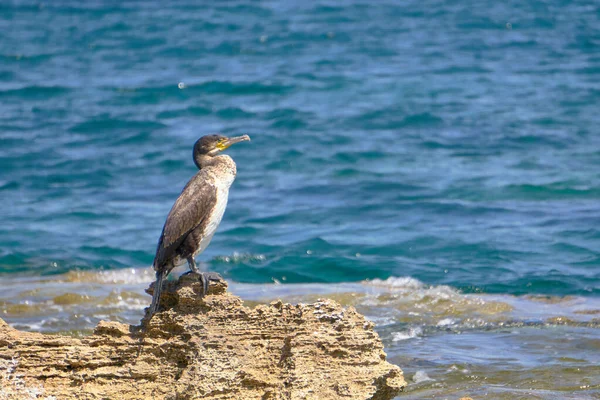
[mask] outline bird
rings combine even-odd
[[[206,295],[212,274],[200,272],[195,264],[195,257],[206,249],[221,221],[227,205],[229,190],[236,176],[237,170],[234,160],[228,155],[219,153],[237,143],[251,140],[248,135],[229,138],[219,134],[205,135],[196,141],[193,150],[193,160],[199,170],[187,183],[168,214],[159,239],[153,265],[156,275],[152,300],[149,310],[150,318],[158,310],[163,281],[174,268],[187,262],[191,273],[198,274],[203,286]]]

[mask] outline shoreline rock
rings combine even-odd
[[[406,385],[400,368],[387,362],[382,343],[371,323],[351,307],[344,308],[332,300],[320,300],[312,304],[291,305],[279,301],[249,309],[240,298],[229,293],[225,281],[212,282],[207,296],[201,297],[201,285],[194,276],[184,275],[177,281],[166,282],[161,301],[162,310],[149,319],[147,314],[141,326],[132,326],[116,322],[100,322],[92,335],[82,338],[16,331],[0,319],[0,399],[36,398],[41,399],[102,399],[109,398],[132,399],[366,399],[391,399],[399,394]]]

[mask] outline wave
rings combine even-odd
[[[247,95],[282,94],[289,92],[292,88],[291,86],[277,83],[266,83],[254,81],[222,81],[214,80],[203,82],[182,82],[181,89],[176,82],[171,85],[155,86],[147,86],[115,89],[121,94],[119,101],[134,105],[161,103],[170,100],[184,100],[190,98],[196,98],[202,95],[211,94]]]
[[[230,290],[250,304],[268,303],[279,298],[292,303],[313,302],[323,297],[331,298],[345,306],[352,306],[372,320],[389,334],[392,341],[412,340],[441,331],[462,332],[472,330],[486,330],[510,327],[537,326],[567,326],[600,328],[600,299],[574,296],[521,296],[478,294],[466,294],[456,288],[445,285],[429,285],[412,277],[391,277],[359,282],[292,284],[276,279],[270,284],[250,284],[229,281]],[[102,318],[115,318],[131,323],[138,323],[151,298],[143,291],[154,279],[154,271],[149,267],[142,269],[132,268],[108,271],[71,271],[65,274],[45,277],[4,277],[5,290],[0,296],[0,311],[8,322],[22,329],[40,329],[44,331],[89,330]],[[234,263],[243,260],[264,260],[261,255],[239,254],[221,262]],[[27,327],[28,322],[36,325]]]
[[[101,133],[121,131],[152,131],[163,128],[167,126],[159,122],[146,120],[131,120],[106,117],[99,117],[95,119],[91,119],[81,123],[76,124],[70,128],[70,132],[81,133]]]
[[[43,100],[64,95],[70,92],[70,88],[62,86],[48,86],[32,85],[14,89],[0,90],[0,98],[18,98],[24,100]]]
[[[386,108],[377,110],[366,112],[354,117],[349,121],[351,125],[366,129],[383,130],[392,130],[404,128],[417,128],[422,129],[434,127],[443,124],[444,120],[440,116],[426,112],[407,115],[404,110],[395,108]]]

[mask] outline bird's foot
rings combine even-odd
[[[211,281],[216,282],[223,280],[222,276],[216,272],[203,272],[189,271],[182,275],[193,275],[198,276],[199,281],[202,283],[203,289],[203,296],[208,293],[209,286]]]

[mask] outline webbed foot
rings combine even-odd
[[[203,296],[208,293],[209,286],[211,281],[216,282],[223,280],[222,276],[216,272],[204,272],[188,271],[182,275],[197,275],[199,280],[202,284],[203,288]]]

